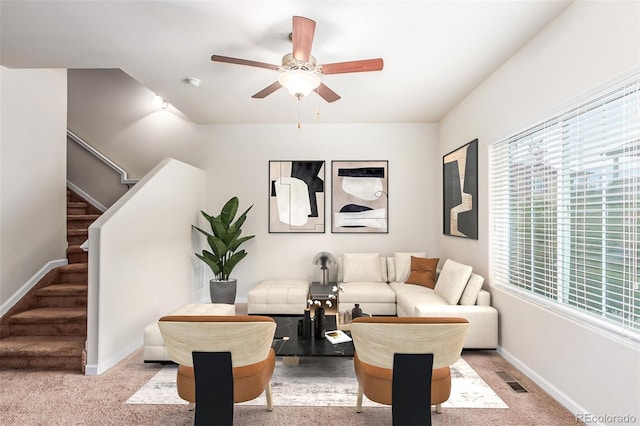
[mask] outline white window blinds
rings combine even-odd
[[[490,149],[490,180],[492,271],[495,284],[511,287],[539,301],[559,307],[566,312],[573,312],[593,322],[640,340],[640,106],[640,80],[637,76],[632,81],[530,129],[492,145]]]

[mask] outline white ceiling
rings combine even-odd
[[[572,1],[515,0],[511,1],[257,1],[16,1],[0,0],[0,64],[6,67],[27,68],[120,68],[149,89],[163,96],[197,124],[244,123],[291,123],[298,121],[298,115],[324,123],[355,122],[435,122],[565,9]],[[251,95],[277,80],[278,72],[265,69],[211,62],[210,57],[214,54],[279,64],[283,55],[292,51],[288,39],[293,14],[316,20],[317,24],[312,52],[320,64],[380,57],[384,58],[384,70],[375,72],[323,76],[323,82],[343,97],[330,105],[314,93],[299,102],[282,88],[264,99],[252,99]],[[203,81],[198,89],[183,83],[186,77],[197,77]]]

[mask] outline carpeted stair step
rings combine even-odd
[[[94,221],[100,217],[100,214],[84,214],[80,215],[67,215],[67,229],[87,229]]]
[[[13,315],[9,319],[11,336],[86,336],[87,324],[87,311],[86,307],[66,307],[62,308],[50,307],[38,308],[26,311]]]
[[[88,281],[88,263],[71,263],[66,265],[65,265],[58,268],[59,273],[59,277],[58,281],[61,283],[82,283],[86,284]]]
[[[87,302],[88,286],[85,284],[70,283],[68,284],[54,284],[37,290],[35,294],[37,298],[38,307],[44,308],[47,307],[79,307],[86,308]]]
[[[67,241],[69,245],[80,245],[84,243],[88,238],[88,229],[67,229]]]
[[[84,202],[74,202],[70,201],[68,202],[67,203],[67,215],[85,215],[87,214],[87,210],[88,204]]]
[[[67,258],[70,264],[73,263],[88,263],[88,252],[84,250],[78,245],[73,245],[68,247],[67,252]]]
[[[3,368],[42,369],[69,370],[82,373],[83,357],[86,337],[82,336],[58,336],[54,338],[47,336],[13,336],[0,340],[0,357]]]

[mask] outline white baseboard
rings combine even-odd
[[[589,412],[564,393],[557,388],[543,377],[523,363],[503,348],[499,346],[497,350],[500,355],[539,386],[569,411],[575,415]],[[590,424],[599,425],[599,423],[585,423]]]
[[[37,272],[4,303],[0,307],[0,316],[5,315],[20,299],[26,295],[28,291],[36,285],[48,272],[57,267],[63,266],[68,264],[68,259],[60,259],[58,260],[51,261],[46,264]]]
[[[143,338],[141,337],[130,344],[125,348],[116,354],[110,357],[106,360],[102,362],[99,361],[97,364],[87,364],[85,367],[85,375],[90,376],[102,374],[112,367],[116,365],[142,346],[143,344]]]
[[[67,186],[83,198],[93,206],[102,212],[106,212],[107,208],[88,194],[83,190],[76,185],[71,182],[67,180]]]

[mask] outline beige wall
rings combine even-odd
[[[440,255],[455,257],[472,265],[490,280],[491,262],[490,252],[488,151],[491,144],[534,123],[589,92],[602,88],[603,84],[619,78],[640,65],[640,2],[576,2],[441,120],[439,148],[442,155],[475,138],[479,138],[479,241],[439,236]],[[525,300],[501,288],[491,287],[493,302],[500,314],[500,343],[502,353],[574,412],[599,415],[634,414],[639,419],[640,383],[640,353],[638,346],[592,329]]]
[[[66,103],[67,97],[66,70],[53,69],[29,70],[0,67],[0,90],[1,94],[0,127],[1,131],[0,160],[0,306],[10,300],[15,293],[22,289],[40,270],[51,262],[65,259],[66,239],[65,169],[66,159]]]

